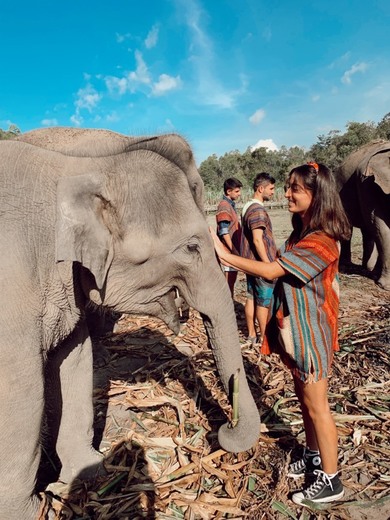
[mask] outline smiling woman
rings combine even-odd
[[[308,163],[293,169],[288,175],[286,196],[292,218],[293,230],[287,242],[281,249],[276,261],[269,263],[246,259],[230,254],[214,236],[215,249],[222,262],[242,270],[249,274],[278,280],[275,288],[262,353],[277,352],[291,371],[297,396],[301,406],[306,435],[306,450],[303,459],[289,466],[288,477],[297,478],[315,470],[316,478],[313,484],[292,496],[294,502],[300,504],[307,499],[316,502],[331,502],[344,496],[343,486],[337,474],[337,433],[335,424],[330,412],[327,395],[327,382],[334,351],[338,350],[337,327],[339,298],[338,279],[339,240],[349,237],[349,223],[344,211],[330,170],[322,164]]]
[[[295,213],[299,215],[303,221],[306,221],[306,226],[309,222],[310,214],[308,211],[310,207],[313,197],[310,189],[305,188],[302,181],[297,177],[296,179],[294,174],[293,176],[292,174],[289,184],[286,185],[286,191],[285,195],[288,200],[288,209],[291,213]]]

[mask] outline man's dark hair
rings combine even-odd
[[[256,175],[254,180],[253,183],[253,190],[256,191],[258,187],[262,185],[264,186],[270,184],[275,184],[276,181],[274,177],[272,177],[270,173],[265,172],[261,172]]]
[[[236,178],[229,178],[224,181],[223,190],[224,188],[224,194],[227,195],[227,190],[231,189],[240,188],[242,187],[242,185],[241,181]]]

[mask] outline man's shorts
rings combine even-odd
[[[271,303],[271,300],[275,284],[264,279],[251,276],[247,274],[247,294],[248,298],[253,299],[258,306],[263,307],[269,307]]]

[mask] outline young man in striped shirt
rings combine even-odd
[[[224,181],[224,195],[218,206],[216,214],[217,228],[217,234],[230,251],[239,255],[240,248],[241,228],[235,206],[235,203],[241,195],[242,182],[235,178],[229,178]],[[234,287],[237,277],[237,270],[231,267],[222,266],[233,299],[234,293]]]
[[[277,253],[277,248],[273,237],[271,221],[263,203],[273,198],[275,187],[275,180],[268,172],[257,173],[253,183],[254,193],[252,199],[247,202],[242,211],[242,229],[240,254],[245,258],[267,262],[271,262],[275,260]],[[245,306],[245,314],[248,331],[248,341],[253,345],[260,342],[264,336],[267,320],[268,311],[275,282],[261,277],[252,276],[247,274],[247,298]],[[261,338],[257,338],[256,325],[256,318],[259,325]]]

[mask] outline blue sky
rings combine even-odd
[[[0,9],[0,32],[2,40],[0,94],[0,128],[8,129],[9,124],[16,124],[23,132],[36,128],[54,125],[105,128],[131,135],[177,132],[185,136],[193,147],[198,164],[212,154],[222,155],[233,150],[245,151],[248,147],[263,143],[278,147],[299,145],[307,148],[317,140],[318,135],[337,129],[344,132],[347,121],[379,121],[390,109],[390,2],[386,0],[271,1],[259,0],[106,0],[69,0],[65,2],[20,0],[2,2]]]

